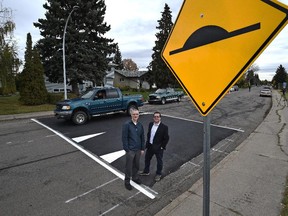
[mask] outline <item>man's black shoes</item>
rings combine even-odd
[[[138,184],[141,184],[141,180],[138,178],[139,179],[134,179],[133,181]]]
[[[125,188],[128,190],[132,190],[132,187],[130,183],[125,183]]]
[[[141,176],[149,176],[151,174],[148,172],[143,171],[138,174]]]

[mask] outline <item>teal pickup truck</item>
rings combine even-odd
[[[126,96],[122,95],[121,89],[115,88],[104,88],[94,88],[86,92],[79,98],[61,101],[56,104],[56,108],[54,111],[56,118],[61,119],[72,120],[76,125],[80,125],[84,124],[95,115],[103,114],[113,112],[122,111],[126,111],[129,116],[131,108],[137,108],[144,105],[144,99],[142,95],[132,95]]]
[[[184,96],[184,92],[182,91],[176,91],[172,88],[167,88],[165,89],[157,89],[154,93],[150,94],[149,93],[149,97],[148,102],[151,104],[156,103],[160,103],[164,105],[167,102],[172,101],[176,101],[180,102],[181,98]]]

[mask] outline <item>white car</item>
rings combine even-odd
[[[261,89],[260,93],[260,97],[265,97],[263,96],[268,97],[272,97],[272,92],[270,87],[269,86],[265,86]]]

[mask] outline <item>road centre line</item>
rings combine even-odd
[[[108,164],[102,160],[102,159],[90,152],[85,149],[81,146],[79,145],[69,138],[65,136],[59,132],[51,128],[35,119],[31,119],[31,120],[40,125],[46,128],[54,133],[69,143],[80,151],[88,156],[100,165],[102,166],[124,181],[125,176],[124,175],[124,174],[115,169],[109,164]],[[150,192],[143,187],[144,186],[139,185],[132,181],[131,180],[131,185],[139,191],[150,198],[150,199],[154,199],[155,197],[155,195]]]
[[[160,114],[163,116],[164,116],[168,117],[182,120],[187,121],[198,123],[203,124],[203,122],[196,120],[188,119],[180,117],[173,116],[164,114]],[[218,125],[214,124],[209,124],[212,126],[220,128],[228,129],[240,132],[245,132],[245,131],[239,128],[237,129],[238,128],[233,128],[231,127]],[[144,113],[140,113],[144,115],[149,114],[154,114],[151,112],[142,112]]]

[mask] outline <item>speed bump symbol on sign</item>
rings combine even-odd
[[[180,52],[199,47],[204,45],[222,40],[252,31],[256,30],[260,28],[260,23],[259,23],[252,25],[232,32],[228,32],[222,28],[217,26],[206,26],[202,28],[201,28],[191,35],[185,43],[183,47],[179,49],[170,52],[170,55]]]
[[[227,92],[237,81],[284,27],[287,23],[288,11],[287,6],[277,1],[263,0],[190,0],[184,0],[179,14],[162,51],[162,57],[165,62],[191,99],[200,113],[205,116],[210,112]]]

